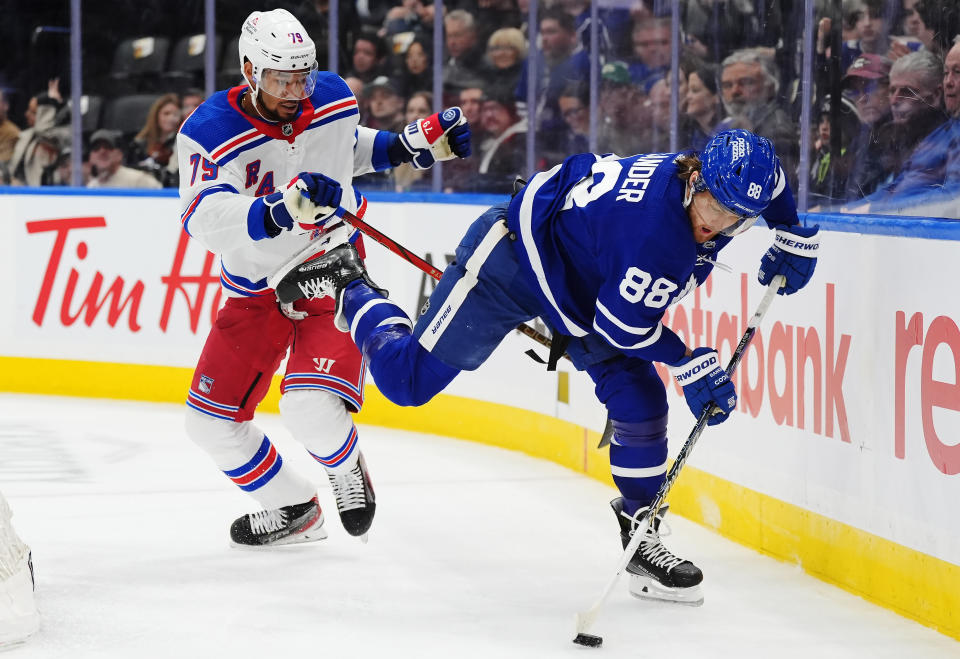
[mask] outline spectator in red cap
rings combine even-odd
[[[889,85],[890,61],[881,55],[867,53],[859,56],[848,69],[843,79],[844,95],[853,101],[863,123],[870,127],[890,119]]]

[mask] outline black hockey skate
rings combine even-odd
[[[622,544],[625,549],[636,529],[646,534],[626,568],[631,575],[630,584],[630,593],[639,598],[673,602],[695,606],[703,604],[703,595],[699,586],[703,578],[702,571],[691,562],[675,556],[660,542],[659,529],[668,506],[662,506],[651,528],[647,524],[648,508],[641,508],[633,517],[623,512],[623,498],[616,498],[610,502],[620,526]]]
[[[345,529],[350,535],[359,536],[366,542],[366,535],[372,523],[376,508],[375,495],[362,453],[360,452],[357,465],[349,472],[328,475],[336,501],[341,521]]]
[[[281,304],[290,304],[302,298],[312,299],[330,296],[336,300],[335,321],[339,330],[345,332],[349,330],[342,313],[342,294],[347,285],[355,280],[362,279],[371,287],[387,297],[387,291],[376,286],[369,277],[362,261],[355,247],[349,243],[345,243],[316,258],[296,266],[283,276],[275,288],[277,297]]]
[[[231,540],[235,545],[262,547],[306,542],[324,539],[328,535],[323,527],[324,517],[316,496],[307,502],[244,515],[233,522],[230,529]]]

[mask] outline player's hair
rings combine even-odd
[[[690,152],[679,155],[674,161],[677,167],[677,176],[686,183],[690,177],[693,172],[700,172],[702,169],[702,161],[696,153]]]

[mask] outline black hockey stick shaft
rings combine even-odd
[[[654,500],[649,507],[645,521],[648,527],[651,525],[704,429],[710,417],[718,408],[712,403],[698,418],[696,424],[680,450]],[[608,582],[601,595],[591,608],[584,612],[579,612],[576,617],[576,630],[578,635],[585,634],[591,627],[606,600],[636,551],[645,535],[645,529],[636,528],[622,555],[616,572]],[[773,299],[786,280],[782,275],[776,275],[769,285],[756,311],[749,321],[747,328],[731,358],[726,369],[728,376],[732,376],[742,359]]]
[[[391,238],[345,209],[339,208],[337,213],[344,221],[363,233],[438,281],[442,276],[442,271],[414,253],[411,252]],[[525,323],[521,323],[516,330],[548,348],[552,345],[551,339]]]

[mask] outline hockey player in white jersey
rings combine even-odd
[[[415,168],[429,168],[435,161],[470,155],[470,130],[457,107],[416,122],[400,134],[358,126],[358,101],[338,75],[317,70],[315,45],[301,24],[285,9],[251,13],[243,24],[238,54],[246,84],[213,95],[187,118],[178,137],[183,230],[221,258],[221,284],[228,298],[206,340],[188,393],[186,427],[189,437],[207,451],[224,474],[258,501],[264,510],[239,517],[229,529],[233,543],[260,547],[326,538],[315,483],[293,470],[251,418],[285,355],[288,359],[281,387],[280,414],[292,434],[327,471],[343,526],[352,535],[365,537],[374,516],[375,496],[350,413],[361,410],[366,364],[350,338],[334,329],[332,300],[308,300],[280,307],[265,279],[288,262],[299,263],[305,253],[317,253],[348,241],[362,254],[361,237],[331,215],[340,206],[362,217],[367,202],[352,186],[353,176],[410,162]]]

